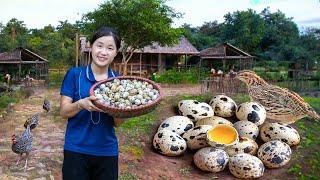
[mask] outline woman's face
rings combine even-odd
[[[92,46],[92,62],[98,66],[102,67],[105,66],[109,65],[114,59],[114,58],[117,54],[117,50],[115,42],[113,36],[103,36],[95,40]]]

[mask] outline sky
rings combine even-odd
[[[175,19],[174,22],[173,27],[178,27],[185,23],[191,25],[191,27],[197,27],[201,26],[206,22],[217,20],[221,24],[224,20],[223,16],[229,12],[232,13],[236,11],[245,11],[250,8],[256,11],[256,13],[260,13],[264,8],[269,7],[272,13],[279,10],[285,14],[287,18],[292,17],[294,22],[298,25],[299,29],[304,29],[308,27],[315,27],[320,28],[320,0],[169,0],[166,4],[175,9],[176,12],[184,13],[183,19]],[[73,23],[77,20],[80,20],[82,15],[88,12],[92,12],[100,6],[98,5],[106,2],[103,0],[0,0],[0,22],[5,25],[13,18],[23,21],[28,29],[40,29],[50,24],[55,27],[61,23],[58,22],[68,20],[68,22]]]

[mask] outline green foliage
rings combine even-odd
[[[66,69],[62,69],[60,70],[58,69],[54,71],[52,70],[49,71],[50,83],[52,85],[61,85],[64,77],[66,73]]]
[[[0,111],[1,111],[6,108],[7,108],[10,103],[15,103],[19,102],[20,99],[26,98],[30,97],[33,92],[27,89],[22,89],[24,90],[19,90],[14,92],[6,93],[0,96]]]
[[[102,26],[108,26],[116,28],[120,33],[121,36],[124,40],[124,44],[121,50],[123,57],[122,61],[125,65],[130,59],[131,55],[135,49],[139,49],[152,44],[153,42],[157,42],[161,45],[172,45],[178,42],[182,32],[182,29],[171,27],[174,18],[180,18],[181,14],[176,12],[170,7],[165,4],[166,0],[110,0],[100,5],[99,8],[92,12],[90,12],[84,15],[82,20],[89,34],[93,34],[94,30]],[[124,74],[126,74],[126,70],[124,70]]]
[[[163,83],[175,84],[176,83],[197,83],[199,82],[199,78],[202,79],[203,79],[209,75],[209,73],[203,73],[199,72],[199,67],[195,67],[188,69],[184,69],[174,68],[170,70],[168,70],[162,73],[157,74],[156,77],[156,82]]]
[[[223,28],[223,32],[222,36],[224,41],[228,41],[233,42],[233,44],[245,51],[250,52],[254,52],[258,48],[259,44],[263,37],[265,30],[265,25],[263,19],[260,17],[261,16],[251,9],[246,10],[248,11],[237,11],[233,13],[228,13],[224,16],[225,20]]]

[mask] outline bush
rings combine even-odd
[[[167,83],[171,84],[178,83],[197,83],[200,81],[199,80],[203,79],[209,75],[209,70],[204,69],[203,68],[201,72],[198,71],[200,71],[199,67],[192,67],[194,68],[186,69],[180,68],[182,69],[174,68],[172,69],[156,75],[155,81],[159,83]],[[199,76],[200,74],[200,78]]]
[[[20,101],[21,99],[30,97],[34,92],[32,89],[24,89],[13,92],[7,93],[1,96],[0,97],[0,111],[6,108],[7,108],[10,103],[16,103]]]

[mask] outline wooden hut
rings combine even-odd
[[[200,64],[202,64],[204,60],[205,61],[209,61],[210,67],[212,67],[215,60],[216,61],[221,61],[223,71],[225,72],[228,70],[226,66],[227,65],[227,61],[232,61],[229,64],[238,66],[236,70],[252,69],[253,61],[254,57],[247,53],[234,46],[229,43],[222,43],[214,47],[202,50],[200,53]]]
[[[204,80],[201,81],[201,91],[206,92],[233,93],[237,93],[245,90],[241,86],[241,82],[234,78],[236,74],[235,70],[236,71],[247,69],[252,69],[254,56],[251,55],[228,43],[222,43],[214,47],[205,49],[200,52],[200,66],[203,66],[205,60],[207,65],[208,63],[210,68],[220,68],[218,69],[224,71],[220,74],[217,69],[217,74],[212,74]]]
[[[48,65],[49,61],[33,52],[27,49],[22,48],[20,47],[10,52],[6,52],[0,53],[0,71],[4,74],[8,73],[11,74],[11,78],[13,83],[20,83],[25,77],[25,76],[29,74],[31,79],[42,81],[44,82],[49,80],[48,67]]]
[[[157,43],[153,43],[152,45],[144,47],[143,49],[136,50],[129,61],[127,65],[127,75],[138,75],[142,76],[150,74],[156,72],[162,72],[173,67],[178,66],[179,62],[181,62],[181,59],[186,59],[192,56],[199,55],[199,52],[186,38],[182,37],[176,45],[172,46],[161,46]],[[81,41],[81,48],[82,58],[80,61],[80,65],[86,65],[90,63],[91,53],[91,49],[86,42]],[[110,66],[117,72],[122,73],[123,65],[121,62],[122,61],[121,52],[118,55]]]

